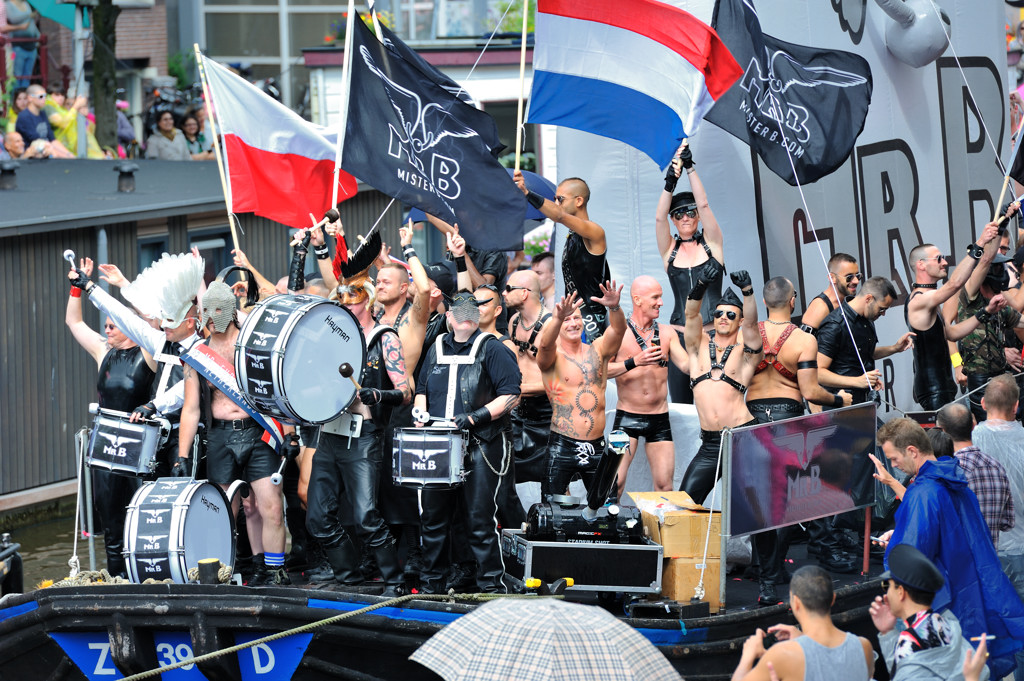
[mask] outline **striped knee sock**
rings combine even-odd
[[[284,553],[275,553],[267,551],[264,555],[265,557],[265,565],[269,568],[283,567],[284,563],[285,555]]]

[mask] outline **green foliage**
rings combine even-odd
[[[526,152],[521,154],[520,161],[520,169],[536,172],[536,154],[532,152]],[[514,168],[515,160],[514,150],[512,153],[506,154],[498,158],[500,164],[507,168]]]
[[[194,52],[190,51],[180,51],[168,56],[168,64],[167,66],[168,74],[176,78],[177,82],[176,87],[180,90],[186,90],[192,85],[193,79],[190,75],[195,72],[195,59]]]
[[[500,12],[499,16],[504,15],[504,19],[498,24],[498,32],[522,34],[522,24],[524,0],[508,0],[510,1],[500,3],[499,8]],[[534,33],[534,22],[535,14],[531,11],[527,19],[527,33]],[[533,7],[537,4],[534,0]]]

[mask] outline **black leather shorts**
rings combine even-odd
[[[656,414],[636,414],[616,409],[614,420],[613,429],[621,429],[631,438],[642,438],[649,443],[668,441],[673,441],[668,412]]]

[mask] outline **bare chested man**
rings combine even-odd
[[[700,308],[707,283],[717,274],[717,268],[710,268],[703,272],[688,297],[685,309],[686,324],[684,334],[695,404],[700,422],[702,445],[684,474],[680,489],[701,504],[714,487],[720,473],[719,456],[722,429],[740,427],[757,423],[744,402],[744,395],[762,354],[762,346],[757,324],[757,309],[750,277],[746,271],[731,272],[732,282],[742,290],[743,304],[731,289],[726,290],[715,309],[713,329],[705,333],[701,323]]]
[[[271,476],[277,469],[281,460],[274,450],[262,440],[264,431],[247,412],[211,384],[209,412],[213,418],[207,429],[207,473],[209,480],[225,489],[237,479],[244,479],[251,485],[252,493],[243,503],[251,548],[254,555],[264,554],[264,563],[256,566],[257,570],[249,585],[274,585],[291,584],[284,567],[285,531],[282,487],[271,483]],[[221,282],[213,282],[202,298],[202,325],[210,331],[208,347],[228,364],[233,364],[239,328],[236,315],[235,298],[230,288]],[[184,403],[181,414],[178,457],[184,460],[189,458],[200,418],[201,377],[189,364],[184,369]]]
[[[623,458],[618,471],[618,497],[622,497],[629,467],[637,450],[639,438],[643,437],[655,491],[669,491],[673,490],[674,448],[668,412],[668,367],[670,360],[685,374],[689,369],[687,355],[677,334],[667,327],[662,336],[657,321],[663,302],[663,288],[652,276],[641,275],[631,284],[632,313],[627,323],[629,331],[624,336],[620,349],[609,366],[609,377],[616,380],[618,400],[613,429],[622,429],[629,437],[629,451]]]
[[[828,260],[829,283],[823,292],[819,294],[809,302],[802,316],[801,329],[814,335],[827,315],[838,306],[840,302],[848,297],[856,295],[859,286],[863,280],[863,276],[859,269],[856,258],[846,253],[836,253]],[[837,299],[837,293],[842,297]]]
[[[548,497],[552,494],[564,494],[571,480],[578,474],[582,477],[588,492],[595,486],[595,477],[601,457],[606,455],[605,427],[605,393],[608,377],[608,363],[619,349],[626,327],[625,317],[619,305],[622,287],[610,281],[600,285],[602,296],[592,296],[592,303],[608,308],[609,327],[601,337],[589,345],[582,342],[583,318],[580,309],[582,304],[575,292],[557,303],[551,318],[545,323],[538,340],[537,365],[541,372],[553,412],[548,448],[548,475],[542,483],[542,496]]]
[[[514,313],[509,322],[509,334],[515,346],[518,365],[522,374],[521,399],[511,414],[517,483],[530,481],[542,482],[547,479],[548,467],[547,446],[552,420],[552,409],[537,361],[539,333],[551,315],[542,304],[540,279],[534,271],[517,271],[510,275],[505,290],[505,302]]]
[[[783,277],[775,277],[764,285],[763,298],[768,314],[768,319],[758,324],[764,355],[757,367],[746,394],[748,409],[761,424],[796,417],[804,414],[803,398],[814,404],[838,408],[851,405],[851,394],[843,390],[834,395],[819,384],[817,377],[817,342],[813,335],[799,329],[791,322],[796,302],[796,293],[791,282]],[[759,605],[770,606],[779,602],[775,587],[780,581],[785,556],[775,529],[752,536],[753,544],[759,560]]]

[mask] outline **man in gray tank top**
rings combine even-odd
[[[799,626],[780,624],[768,628],[768,636],[774,636],[777,643],[766,650],[766,632],[759,628],[745,643],[740,661],[732,677],[733,681],[745,680],[749,681],[776,678],[780,681],[814,681],[825,679],[832,681],[866,681],[872,677],[875,655],[869,640],[837,629],[831,619],[830,611],[835,599],[830,574],[818,566],[806,566],[794,572],[790,586],[790,607]]]

